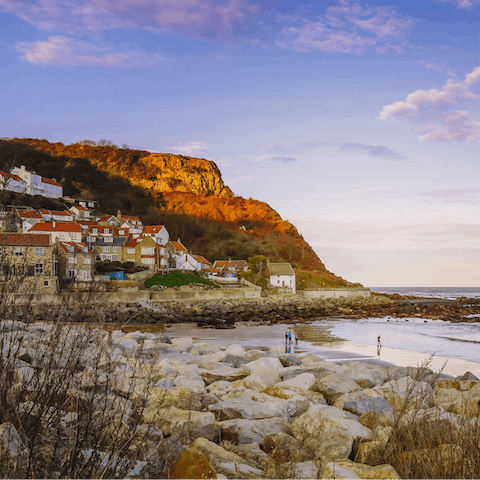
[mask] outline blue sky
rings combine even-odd
[[[0,0],[0,136],[41,138],[69,143],[85,139],[104,139],[152,151],[180,153],[216,161],[226,182],[236,194],[266,201],[286,219],[293,222],[332,272],[367,286],[480,286],[480,196],[478,150],[480,138],[480,60],[479,56],[480,0],[353,1],[341,0],[308,3],[286,0],[49,0]]]

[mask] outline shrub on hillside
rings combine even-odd
[[[160,274],[156,274],[150,278],[146,279],[145,284],[148,289],[154,285],[160,285],[166,287],[172,287],[191,284],[204,284],[219,288],[219,287],[212,282],[204,278],[192,273],[185,273],[176,271],[165,275]]]

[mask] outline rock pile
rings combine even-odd
[[[19,464],[30,456],[29,447],[32,443],[18,419],[28,417],[30,422],[49,411],[49,418],[59,418],[60,424],[71,426],[80,421],[90,398],[95,406],[90,413],[114,412],[100,427],[93,421],[91,428],[101,428],[112,444],[124,428],[134,425],[128,436],[128,448],[107,452],[95,450],[96,445],[81,444],[81,459],[95,458],[109,466],[108,476],[116,476],[117,465],[128,466],[120,473],[130,477],[199,478],[401,478],[392,465],[377,462],[378,454],[393,438],[393,433],[400,422],[442,422],[443,428],[456,429],[477,415],[480,382],[470,374],[456,380],[439,380],[429,369],[391,367],[359,362],[340,364],[324,361],[313,355],[281,354],[234,345],[226,346],[193,341],[190,337],[170,338],[165,334],[134,332],[91,330],[80,354],[81,363],[76,364],[67,392],[53,404],[41,404],[35,394],[43,383],[31,381],[45,373],[45,332],[56,333],[49,339],[73,339],[71,347],[82,338],[82,327],[71,326],[68,335],[49,324],[28,324],[17,321],[3,324],[3,330],[13,338],[25,340],[4,358],[12,360],[14,384],[10,392],[28,391],[22,402],[11,404],[14,413],[0,424],[0,458],[7,453],[10,463]],[[405,462],[423,455],[413,446],[402,453]],[[49,376],[61,373],[61,365],[65,358],[55,357],[56,364]]]

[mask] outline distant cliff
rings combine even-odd
[[[327,286],[345,286],[350,284],[327,270],[322,262],[292,224],[283,220],[279,214],[266,203],[234,196],[229,187],[224,185],[220,171],[214,162],[186,156],[117,148],[110,146],[96,146],[76,144],[66,145],[35,139],[13,139],[0,141],[0,170],[12,164],[19,165],[23,164],[43,175],[56,179],[63,185],[65,195],[95,199],[100,202],[101,209],[107,213],[115,213],[118,208],[124,213],[137,214],[147,223],[163,222],[174,238],[179,237],[191,248],[210,259],[231,257],[246,259],[250,256],[260,254],[268,256],[272,261],[284,260],[295,264],[300,270],[311,271],[304,281]]]

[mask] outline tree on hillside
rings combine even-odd
[[[248,258],[248,262],[252,271],[255,271],[261,274],[268,263],[269,259],[266,257],[262,255],[256,255],[256,256]]]

